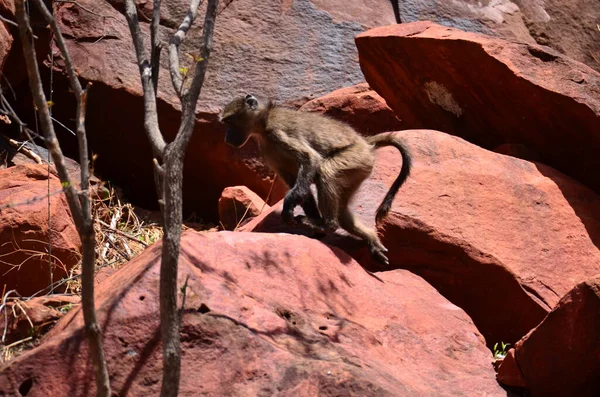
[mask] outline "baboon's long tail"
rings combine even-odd
[[[376,212],[376,221],[378,222],[387,215],[391,207],[393,201],[399,189],[408,177],[410,173],[412,165],[412,160],[411,155],[407,148],[400,139],[396,137],[393,133],[383,133],[368,137],[365,139],[371,144],[375,145],[376,148],[388,146],[392,146],[398,149],[402,156],[402,166],[399,175],[393,183],[385,197]]]

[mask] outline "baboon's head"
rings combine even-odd
[[[255,127],[259,110],[258,100],[252,94],[248,94],[243,97],[236,98],[226,105],[220,117],[220,121],[226,124],[227,128],[226,131],[225,142],[237,148],[242,147],[248,140]]]

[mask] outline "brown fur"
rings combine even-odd
[[[391,145],[397,147],[403,155],[402,171],[376,213],[378,220],[387,214],[397,190],[408,176],[411,164],[409,152],[392,134],[381,134],[365,139],[347,124],[318,114],[300,112],[275,106],[270,102],[261,106],[251,94],[233,100],[224,109],[221,119],[228,127],[225,139],[227,143],[237,147],[243,146],[251,136],[255,138],[267,163],[291,188],[285,197],[282,216],[287,223],[293,221],[293,210],[296,205],[302,205],[306,216],[295,220],[323,231],[333,231],[340,226],[348,232],[361,238],[369,244],[371,253],[375,259],[387,265],[386,249],[373,229],[368,228],[356,219],[350,210],[348,204],[364,180],[371,174],[375,160],[374,151],[376,147]],[[309,188],[313,182],[317,185],[318,206]]]

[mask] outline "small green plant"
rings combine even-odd
[[[501,341],[499,346],[499,343],[496,343],[493,348],[494,359],[502,359],[506,356],[510,343],[505,343]]]
[[[64,314],[68,313],[73,307],[73,304],[71,303],[67,303],[69,304],[64,305],[59,308],[59,311]]]

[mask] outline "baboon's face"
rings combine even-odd
[[[225,142],[237,148],[241,147],[247,142],[254,127],[254,113],[258,108],[258,102],[254,96],[250,95],[244,97],[236,98],[226,106],[219,120],[226,124],[226,129]]]

